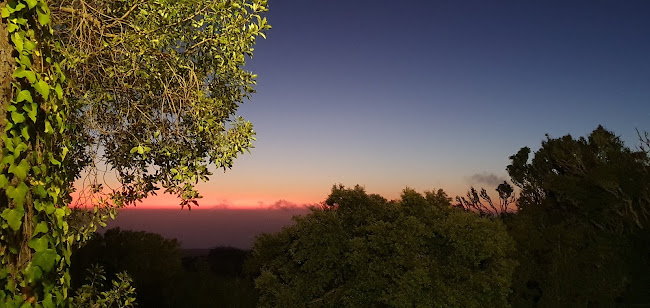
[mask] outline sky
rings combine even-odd
[[[239,114],[254,123],[258,138],[252,153],[239,157],[230,171],[216,171],[209,182],[198,185],[202,194],[201,209],[249,209],[271,207],[290,207],[319,203],[325,199],[334,184],[365,186],[367,191],[395,200],[406,186],[421,191],[442,188],[451,196],[463,194],[472,186],[494,189],[499,182],[507,179],[508,157],[526,145],[536,150],[547,133],[552,137],[586,135],[600,124],[619,135],[632,147],[636,146],[636,129],[650,131],[650,1],[498,1],[366,0],[346,1],[270,0],[267,17],[272,27],[265,40],[259,40],[247,68],[259,75],[257,93],[239,109]],[[146,201],[137,208],[178,208],[178,199],[163,195]]]

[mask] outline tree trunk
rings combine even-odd
[[[15,69],[15,61],[13,55],[14,49],[10,43],[9,34],[6,25],[7,25],[6,20],[2,19],[0,22],[0,134],[4,134],[4,129],[6,125],[6,110],[12,97],[11,83],[13,72]],[[0,156],[1,154],[1,149],[4,147],[2,138],[0,140]],[[6,1],[0,1],[0,7],[4,7],[6,5]]]

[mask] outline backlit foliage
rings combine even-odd
[[[11,38],[8,44],[2,44],[1,55],[11,55],[11,61],[2,60],[2,67],[13,66],[10,86],[2,85],[0,183],[0,300],[2,307],[64,307],[70,305],[70,277],[68,273],[72,244],[87,237],[100,224],[115,213],[114,208],[134,203],[161,188],[180,197],[183,205],[195,204],[199,196],[194,187],[198,180],[207,180],[209,164],[227,170],[238,155],[251,148],[254,135],[251,124],[235,116],[238,107],[253,91],[256,76],[242,68],[247,56],[251,56],[256,38],[270,28],[261,14],[268,10],[264,0],[209,1],[205,0],[75,1],[11,0],[1,2],[2,30]],[[85,179],[79,201],[85,206],[94,206],[93,211],[76,216],[84,219],[73,222],[69,207],[74,181],[83,175]],[[117,181],[104,183],[102,170],[108,169]]]

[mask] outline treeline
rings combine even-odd
[[[167,239],[158,234],[139,231],[131,231],[113,227],[102,234],[97,233],[88,243],[73,253],[72,267],[70,271],[73,283],[73,289],[79,290],[89,283],[88,279],[94,276],[92,272],[97,266],[101,267],[106,281],[114,281],[119,273],[126,272],[133,280],[132,285],[135,289],[137,307],[255,307],[258,297],[251,278],[243,273],[243,263],[251,252],[229,247],[217,247],[210,250],[205,254],[189,254],[180,248],[180,242],[175,239]],[[109,282],[98,287],[99,292],[108,290],[112,287]]]
[[[498,200],[492,200],[486,190],[473,190],[455,203],[441,190],[419,193],[407,187],[399,200],[390,201],[378,195],[366,193],[362,187],[335,186],[325,202],[278,233],[260,235],[250,252],[221,248],[212,250],[207,257],[182,258],[178,242],[152,234],[112,230],[96,238],[73,255],[73,281],[79,281],[84,269],[98,261],[112,274],[125,270],[133,277],[139,307],[615,307],[650,307],[650,161],[647,136],[641,136],[642,145],[636,150],[629,149],[611,132],[599,127],[586,138],[547,138],[536,153],[525,147],[510,158],[511,163],[507,168],[512,184],[504,183],[497,187]]]

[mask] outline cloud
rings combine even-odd
[[[490,188],[495,188],[500,184],[504,182],[505,180],[504,178],[500,177],[493,173],[478,173],[470,176],[468,180],[472,185],[476,185],[479,186],[484,185],[489,187]]]
[[[290,210],[301,209],[305,209],[309,206],[304,204],[300,205],[283,199],[281,199],[272,204],[266,207],[269,209],[278,210]]]
[[[218,204],[211,207],[211,208],[216,209],[230,209],[232,205],[226,202],[222,201],[222,202]]]

